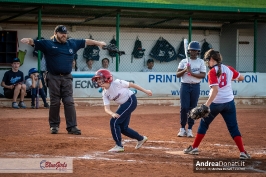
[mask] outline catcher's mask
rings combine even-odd
[[[105,83],[109,83],[113,81],[113,79],[112,75],[109,70],[103,69],[101,69],[96,72],[94,77],[92,77],[92,81],[95,87],[98,88],[103,84]]]

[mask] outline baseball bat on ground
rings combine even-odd
[[[40,80],[40,75],[38,75],[37,87],[35,88],[37,89],[36,92],[37,92],[36,99],[36,109],[40,108],[39,107],[39,90],[40,86],[39,88]]]

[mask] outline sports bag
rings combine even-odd
[[[142,43],[139,39],[138,36],[135,42],[134,47],[132,52],[131,63],[133,62],[133,58],[137,58],[138,59],[143,58],[145,49],[142,48]]]
[[[184,46],[184,41],[183,39],[180,43],[179,48],[177,53],[177,57],[181,59],[185,59],[186,57]]]
[[[86,60],[90,59],[94,60],[99,61],[100,56],[99,55],[100,50],[98,46],[94,45],[87,45],[84,49],[83,54],[83,58],[87,59]],[[93,39],[91,35],[90,34],[90,39]]]
[[[177,55],[175,50],[173,46],[166,40],[162,37],[160,37],[157,41],[155,45],[152,49],[149,55],[153,58],[159,60],[161,62],[169,62],[177,59]]]
[[[204,38],[204,43],[202,44],[201,51],[201,58],[202,60],[204,58],[204,54],[210,49],[212,49],[212,45],[210,43],[206,42],[206,41]]]
[[[116,57],[116,52],[114,51],[109,50],[109,54],[112,58],[112,62],[113,61],[113,57]],[[114,44],[116,47],[116,41],[114,35],[113,38],[110,42],[110,44]]]

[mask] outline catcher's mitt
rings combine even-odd
[[[125,52],[123,51],[119,51],[119,50],[116,45],[112,44],[108,44],[108,45],[101,47],[105,50],[106,50],[117,53],[120,55],[125,54]]]
[[[189,116],[190,117],[194,120],[195,120],[206,117],[209,115],[210,111],[209,107],[203,104],[202,105],[194,108],[190,111]]]

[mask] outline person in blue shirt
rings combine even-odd
[[[22,38],[21,41],[22,43],[30,45],[34,45],[35,50],[40,50],[44,54],[46,61],[47,70],[46,83],[49,90],[50,99],[49,120],[50,130],[51,134],[57,134],[59,130],[60,120],[60,103],[62,99],[64,106],[64,110],[68,134],[81,135],[81,130],[77,128],[76,112],[74,104],[73,93],[73,89],[72,82],[73,78],[71,74],[72,68],[72,64],[74,56],[80,48],[84,48],[88,45],[95,45],[101,47],[101,48],[107,44],[102,41],[98,41],[90,39],[75,39],[67,37],[67,28],[63,25],[59,25],[55,28],[53,38],[48,40],[44,39],[40,40],[35,40],[31,38]]]
[[[11,66],[13,67],[8,71],[6,71],[2,80],[1,85],[4,89],[4,94],[6,98],[8,98],[13,99],[12,106],[13,108],[17,109],[22,108],[26,108],[26,106],[24,102],[24,98],[26,94],[26,86],[24,83],[24,74],[23,72],[19,70],[20,64],[20,59],[18,58],[13,58]],[[17,98],[20,97],[20,101],[18,105],[17,103]]]

